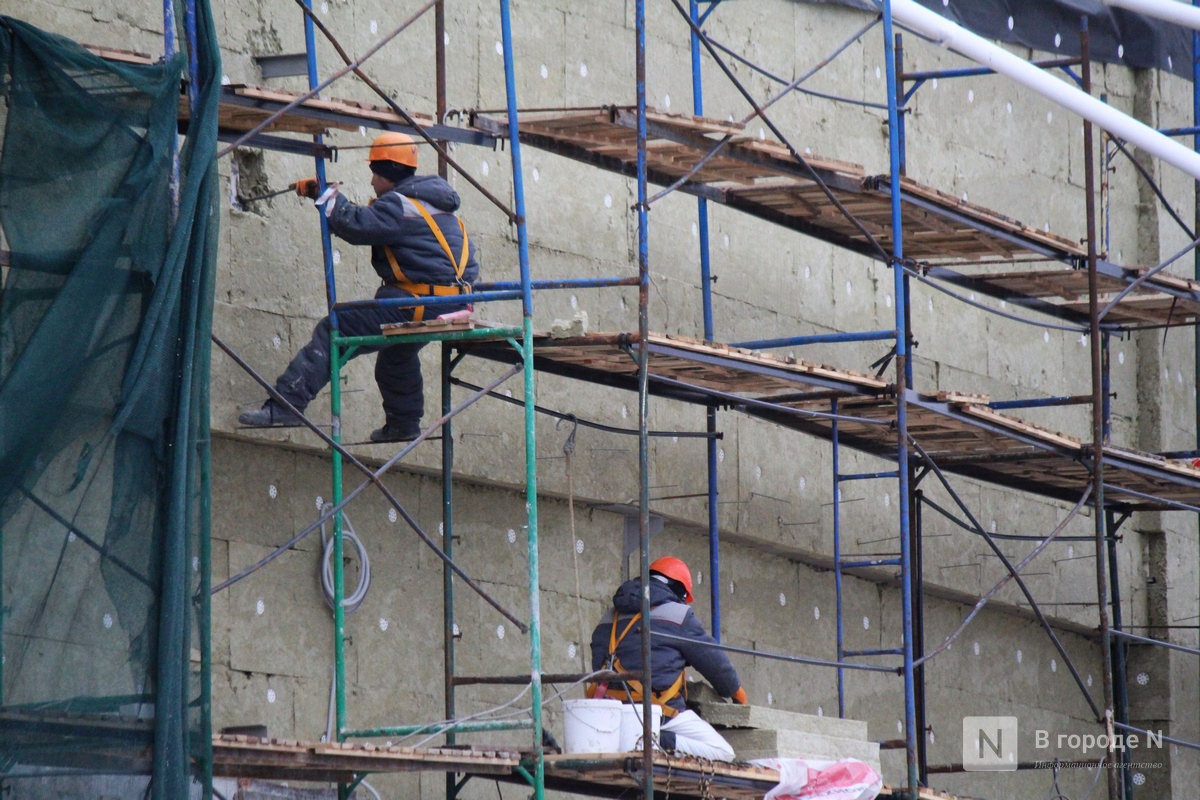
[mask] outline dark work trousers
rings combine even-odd
[[[424,410],[423,382],[419,354],[425,343],[401,343],[384,347],[357,347],[351,358],[378,351],[375,369],[375,378],[380,390],[384,412],[388,421],[420,421]],[[310,341],[296,355],[276,382],[276,389],[302,412],[314,397],[330,381],[330,320],[326,316],[315,327]],[[344,336],[379,336],[381,324],[412,321],[413,307],[397,308],[341,309],[338,313],[339,333]],[[375,294],[376,299],[410,296],[407,292],[384,284]],[[427,307],[425,319],[434,319],[437,315],[462,310],[465,305]]]

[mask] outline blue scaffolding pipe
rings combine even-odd
[[[536,448],[535,433],[536,427],[532,295],[523,183],[522,148],[519,134],[510,0],[500,0],[502,43],[505,79],[507,117],[512,170],[515,218],[517,233],[523,318],[522,357],[523,361],[526,488],[528,579],[530,610],[530,667],[532,676],[541,674],[540,571],[538,536]],[[532,714],[532,732],[531,743],[535,750],[532,787],[534,800],[543,800],[545,792],[545,767],[543,747],[542,686],[538,679],[530,683]]]
[[[879,331],[845,332],[773,339],[755,340],[734,343],[730,346],[748,349],[768,349],[817,344],[891,340],[896,336],[896,330],[881,330]]]
[[[331,326],[334,331],[339,330],[336,307],[337,295],[332,252],[333,251],[328,222],[323,209],[315,208],[319,219],[327,297],[327,307]],[[308,88],[312,90],[319,85],[319,81],[316,52],[315,29],[310,14],[304,16],[304,26]],[[326,187],[325,159],[317,155],[314,160],[316,176],[322,193]],[[304,0],[304,4],[308,11],[312,12],[312,0]],[[318,134],[313,137],[315,143],[320,144],[324,141],[322,136]]]
[[[987,404],[988,407],[996,410],[1030,408],[1059,406],[1083,404],[1090,401],[1090,397],[1082,401],[1080,397],[1068,396],[1057,396],[1053,397],[1022,399],[1006,401],[993,401]]]
[[[1162,734],[1160,729],[1156,738],[1160,738],[1164,741],[1175,745],[1194,750],[1200,750],[1200,743],[1190,741],[1176,738]],[[1119,722],[1114,722],[1114,727],[1131,732],[1149,735],[1154,733],[1147,729],[1129,725]]]
[[[1159,133],[1169,137],[1186,136],[1190,135],[1197,139],[1200,132],[1200,125],[1194,125],[1192,126],[1159,129]],[[1200,71],[1199,67],[1196,71]]]
[[[1161,640],[1130,633],[1122,630],[1113,629],[1112,633],[1117,636],[1126,638],[1136,642],[1154,645],[1195,655],[1200,655],[1200,649],[1193,648]]]
[[[902,176],[906,174],[907,166],[906,120],[905,108],[912,92],[901,95],[897,102],[900,112],[897,118],[898,125],[899,167],[898,175]],[[898,74],[903,74],[903,43],[901,34],[895,34],[894,51],[895,69]],[[898,79],[897,91],[903,93],[903,81]],[[921,84],[917,84],[912,90],[914,93]],[[908,380],[911,384],[911,373]]]
[[[1192,138],[1193,150],[1200,152],[1200,32],[1192,31],[1193,59],[1193,115]],[[1200,327],[1193,327],[1194,360],[1193,382],[1200,385]],[[1200,449],[1200,395],[1194,402],[1194,414],[1197,448]],[[1200,250],[1194,252],[1194,277],[1200,280]],[[1194,219],[1193,230],[1200,229],[1200,204],[1196,204],[1194,211]],[[1200,0],[1192,0],[1192,6],[1200,6]]]
[[[608,277],[606,278],[559,279],[536,280],[528,282],[531,290],[549,290],[603,288],[621,286],[636,286],[640,283],[637,277]],[[471,289],[475,292],[513,290],[524,290],[523,283],[519,281],[488,281],[474,283]]]
[[[709,4],[709,8],[701,15],[696,19],[697,23],[701,25],[705,22],[709,15],[711,15],[724,0],[699,0]]]
[[[895,83],[895,92],[897,96],[895,103],[889,102],[889,113],[892,105],[896,106],[896,118],[894,126],[896,133],[896,148],[898,152],[890,183],[899,183],[901,178],[906,174],[907,166],[906,107],[907,97],[900,98],[902,83],[897,79]],[[911,290],[908,274],[903,274],[899,281],[903,290],[897,292],[896,312],[898,317],[903,317],[906,324],[896,331],[897,342],[901,336],[905,336],[905,348],[907,353],[911,333],[909,329],[911,311],[908,307],[907,300]],[[895,74],[901,74],[904,68],[902,35],[896,34],[893,40],[893,52],[885,53]],[[913,368],[910,357],[902,360],[905,370],[905,385],[913,386]],[[904,231],[897,224],[895,230],[896,247],[902,247],[901,239]],[[889,131],[894,127],[889,116]],[[893,218],[897,218],[896,208],[893,208]]]
[[[888,559],[875,559],[856,561],[845,561],[840,564],[841,569],[853,569],[883,566],[901,566],[900,559],[890,558]]]
[[[525,291],[521,289],[490,292],[479,292],[468,294],[431,297],[410,297],[380,298],[348,301],[333,305],[334,310],[423,306],[431,307],[460,305],[468,303],[520,299],[525,300]]]
[[[719,492],[718,473],[718,446],[714,436],[710,436],[706,448],[707,476],[707,514],[709,546],[710,606],[710,633],[717,641],[721,641],[721,611],[718,496]],[[708,200],[702,197],[697,199],[697,227],[700,250],[700,275],[702,299],[704,340],[714,341],[711,262]],[[692,73],[693,113],[698,117],[703,116],[703,85],[700,40],[693,29],[690,33],[690,48]],[[699,12],[699,0],[690,0],[689,12],[694,22],[699,26],[722,0],[712,1],[702,16]],[[717,433],[717,409],[710,407],[706,411],[706,431],[710,434]]]
[[[833,491],[833,554],[836,604],[835,610],[836,622],[836,661],[840,665],[845,659],[843,644],[844,636],[843,611],[843,589],[841,565],[841,524],[839,474],[840,468],[838,400],[834,398],[831,402],[832,485]],[[844,670],[839,665],[837,674],[838,716],[842,719],[845,715]]]
[[[176,39],[177,27],[174,4],[174,0],[163,0],[164,38],[164,59],[168,62],[174,57],[177,51],[177,43]],[[172,159],[171,174],[169,180],[169,188],[171,199],[171,224],[175,223],[178,213],[180,185],[180,171],[178,141],[177,137],[171,141]]]
[[[827,660],[777,653],[713,642],[701,642],[691,638],[655,631],[653,635],[656,640],[676,641],[685,642],[695,646],[748,655],[759,658],[818,666],[869,672],[885,672],[898,675],[900,671],[898,667],[848,662],[832,662]]]
[[[917,81],[944,78],[953,78],[990,75],[998,74],[992,69],[985,67],[968,67],[939,70],[933,70],[906,72],[898,76],[901,82]],[[1061,58],[1049,60],[1030,62],[1035,66],[1045,69],[1052,68],[1062,68],[1081,64],[1080,58]]]
[[[189,78],[188,85],[189,107],[194,117],[198,102],[198,96],[199,56],[197,44],[198,25],[195,0],[189,0],[185,4],[185,34],[188,45],[188,70]]]
[[[896,405],[897,455],[899,479],[900,557],[902,601],[903,665],[908,794],[912,800],[917,800],[919,783],[918,767],[913,646],[913,609],[910,540],[910,517],[907,403],[901,402]],[[890,156],[893,249],[891,266],[894,277],[897,375],[898,388],[906,390],[909,355],[907,324],[905,311],[908,305],[903,265],[903,227],[900,185],[901,161],[899,90],[897,76],[891,0],[882,0],[884,31],[885,63],[887,74],[889,150]]]
[[[1200,125],[1188,125],[1187,127],[1177,128],[1159,128],[1158,132],[1163,134],[1163,136],[1185,136],[1196,137],[1196,134],[1200,134]]]
[[[844,482],[885,478],[899,478],[898,471],[890,470],[892,471],[886,471],[867,473],[851,473],[843,475],[835,475],[835,480],[839,482]]]
[[[649,332],[649,257],[647,147],[646,26],[645,0],[635,0],[635,51],[637,116],[636,137],[637,220],[639,284],[638,322],[639,342],[646,343]],[[637,353],[638,415],[638,508],[640,582],[648,590],[641,592],[641,615],[646,621],[650,619],[649,565],[650,525],[648,410],[649,386],[649,347],[640,346]],[[644,800],[654,800],[654,754],[652,744],[652,692],[646,691],[642,698],[643,747],[641,765],[643,771],[642,788]],[[653,687],[651,625],[642,625],[641,629],[640,648],[643,685]],[[513,122],[513,137],[517,133]]]

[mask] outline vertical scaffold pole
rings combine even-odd
[[[453,573],[448,563],[443,568],[443,594],[444,606],[443,629],[444,653],[444,719],[456,719],[455,653],[455,615]],[[453,441],[452,420],[448,418],[443,427],[442,450],[443,530],[443,549],[449,559],[453,559],[454,545],[453,522]],[[444,124],[447,108],[445,0],[439,0],[435,7],[435,60],[436,124]],[[443,342],[441,356],[441,395],[443,416],[448,416],[452,408],[451,372],[453,368],[450,344]],[[453,800],[457,795],[457,782],[455,773],[447,773],[445,777],[446,799]],[[440,152],[438,158],[438,175],[444,180],[448,178],[448,163]],[[446,738],[446,745],[456,745],[457,735],[451,729]]]
[[[332,246],[327,218],[319,207],[316,211],[319,219],[323,254],[323,266],[326,283],[328,313],[333,331],[338,331],[337,315],[334,306],[337,301],[336,285],[332,255]],[[314,89],[319,83],[316,53],[315,28],[309,15],[305,15],[304,20],[308,89]],[[326,182],[325,159],[319,155],[314,158],[316,175],[323,192]],[[304,0],[307,10],[312,11],[312,0]],[[313,137],[318,144],[324,140],[319,134]],[[335,528],[341,517],[340,512],[335,518]],[[335,416],[334,423],[336,432],[338,420]],[[337,381],[336,373],[332,380]]]
[[[343,731],[347,728],[346,703],[344,578],[342,523],[343,517],[339,510],[332,519],[334,584],[333,595],[335,667],[334,672],[335,718],[335,733],[337,741],[344,741]],[[342,362],[342,346],[339,341],[338,322],[334,306],[337,301],[337,295],[329,227],[324,212],[318,208],[317,213],[320,226],[328,312],[331,326],[330,343],[331,437],[336,443],[341,441],[340,427],[341,399],[340,371]],[[319,83],[316,53],[315,28],[309,15],[305,15],[304,24],[308,88],[315,88]],[[341,503],[343,496],[342,456],[335,449],[331,454],[331,501],[335,506]],[[318,155],[315,159],[315,170],[322,190],[326,184],[325,161]],[[348,797],[348,788],[343,784],[339,788],[339,797]],[[312,0],[304,0],[306,9],[312,11]],[[323,137],[315,134],[314,141],[320,143]]]
[[[714,435],[717,430],[717,409],[711,406],[706,409],[706,430],[710,434],[706,441],[707,469],[710,599],[711,633],[717,641],[721,641],[721,616],[718,496],[718,444]],[[713,315],[708,203],[706,198],[697,198],[697,228],[699,241],[704,334],[705,341],[713,341],[715,336]],[[694,29],[691,33],[691,60],[694,115],[703,116],[703,94],[702,65],[699,38]],[[693,22],[698,25],[700,20],[698,0],[690,0],[689,12]]]
[[[1116,536],[1120,523],[1116,521],[1114,512],[1105,510],[1107,555],[1111,586],[1112,618],[1112,626],[1114,630],[1122,630],[1123,625],[1117,544]],[[1116,723],[1129,724],[1127,684],[1126,643],[1123,637],[1113,637],[1112,646],[1112,655],[1114,675],[1114,710]],[[1123,766],[1121,770],[1125,800],[1133,800],[1134,794],[1133,774],[1134,770],[1130,768],[1130,750],[1122,748],[1121,759]]]
[[[445,0],[439,0],[435,7],[435,72],[436,94],[436,123],[440,125],[445,124],[447,109],[446,90],[447,92],[446,59]],[[448,179],[448,164],[445,157],[439,152],[438,159],[438,175],[444,179]]]
[[[199,430],[195,433],[200,474],[198,555],[199,563],[198,593],[200,608],[193,611],[198,615],[200,662],[199,688],[200,740],[191,746],[200,764],[201,800],[209,800],[213,797],[212,774],[213,770],[212,715],[211,579],[211,422],[208,410],[210,402],[208,380],[206,376],[198,400],[201,409]],[[196,0],[185,0],[185,34],[188,50],[190,119],[195,120],[199,96],[199,22],[197,14]],[[212,287],[201,282],[197,286],[196,308],[202,307],[206,302],[199,292],[211,292]],[[178,190],[178,151],[173,159],[173,175]],[[172,197],[177,211],[179,198],[177,194]],[[204,359],[205,371],[209,370],[208,359]],[[177,139],[172,146],[177,149]]]
[[[452,419],[448,417],[452,409],[452,394],[451,373],[453,366],[451,356],[452,348],[448,342],[441,342],[441,410],[446,420],[442,428],[442,505],[443,531],[442,548],[448,560],[453,560],[454,554],[453,511],[453,438]],[[455,655],[455,614],[453,572],[447,562],[443,566],[443,635],[444,657],[444,719],[451,720],[456,719]],[[446,798],[452,800],[456,795],[456,777],[454,773],[446,773]],[[456,744],[456,735],[452,730],[447,733],[446,745]]]
[[[344,597],[344,572],[341,512],[334,514],[333,523],[334,548],[332,557],[334,582],[333,593],[335,640],[335,681],[336,731],[337,741],[343,741],[343,731],[347,728],[346,711],[345,640],[344,633],[345,622]],[[341,412],[341,389],[339,380],[343,352],[336,330],[331,335],[330,357],[331,363],[331,414],[335,423],[330,437],[336,442],[340,442],[340,427],[337,423]],[[342,460],[339,452],[333,451],[332,456],[332,503],[336,506],[342,502]]]
[[[898,89],[891,0],[883,0],[884,43],[887,78],[893,245],[892,265],[895,298],[896,356],[897,450],[901,565],[903,664],[908,793],[911,800],[917,800],[919,783],[917,756],[913,650],[912,570],[910,540],[910,482],[906,399],[909,353],[906,311],[908,303],[903,266],[903,238],[900,188],[899,93]]]
[[[533,310],[520,143],[516,94],[510,0],[500,0],[503,54],[505,73],[506,102],[513,181],[514,203],[517,220],[519,263],[522,289],[523,327],[522,346],[524,389],[526,482],[528,573],[530,600],[530,664],[533,746],[536,760],[534,774],[534,800],[542,800],[544,793],[545,766],[542,748],[542,710],[539,565],[537,511],[537,467],[535,433],[536,411],[533,335]]]
[[[163,0],[164,40],[164,59],[168,62],[177,54],[177,24],[175,12],[175,0]],[[170,221],[173,225],[177,217],[180,198],[180,166],[179,161],[178,138],[173,138],[171,143],[172,157],[171,175],[169,181],[169,187],[171,198],[171,206]]]
[[[831,438],[832,452],[831,461],[833,502],[833,559],[834,565],[836,633],[836,659],[839,664],[836,671],[837,679],[838,716],[843,719],[845,715],[844,680],[845,672],[840,665],[844,660],[843,594],[841,562],[840,463],[840,453],[838,415],[838,402],[835,398],[831,403]]]
[[[648,436],[648,323],[649,273],[646,148],[647,136],[646,111],[646,33],[645,0],[636,0],[636,57],[637,141],[637,198],[639,289],[638,402],[639,448],[639,499],[640,575],[642,588],[641,662],[643,687],[653,688],[651,645],[649,590],[649,465]],[[652,729],[652,691],[646,690],[642,698],[643,748],[642,759],[644,800],[654,800]]]
[[[1193,63],[1193,125],[1197,132],[1193,134],[1193,149],[1200,153],[1200,31],[1192,31]],[[1200,449],[1200,326],[1193,326],[1194,346],[1194,363],[1193,384],[1196,395],[1194,415],[1196,449]],[[1200,230],[1200,182],[1194,182],[1194,205],[1193,230]],[[1194,277],[1200,281],[1200,248],[1193,251],[1194,269]],[[1192,6],[1200,6],[1200,0],[1192,0]],[[1200,537],[1198,537],[1198,560],[1200,560]],[[1200,584],[1196,592],[1200,597]],[[1200,682],[1200,673],[1196,677]]]
[[[1086,211],[1092,399],[1092,496],[1095,543],[1096,585],[1101,643],[1101,658],[1104,698],[1104,725],[1109,744],[1106,753],[1109,795],[1110,800],[1119,800],[1121,793],[1119,771],[1114,759],[1113,679],[1106,565],[1104,556],[1106,535],[1104,489],[1104,458],[1103,451],[1105,431],[1104,409],[1103,344],[1099,323],[1099,296],[1097,262],[1095,206],[1095,167],[1092,123],[1085,119],[1083,123]],[[1091,95],[1090,43],[1087,16],[1080,16],[1080,47],[1082,62],[1082,91]]]

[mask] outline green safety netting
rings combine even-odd
[[[186,138],[177,137],[181,81],[188,73],[187,53],[157,65],[107,63],[70,41],[0,16],[0,243],[7,262],[0,270],[0,673],[0,785],[13,797],[182,797],[207,795],[211,779],[208,691],[208,394],[211,311],[216,243],[216,107],[220,68],[207,0],[191,0],[198,26],[196,106]],[[178,147],[178,202],[173,201],[172,174]]]

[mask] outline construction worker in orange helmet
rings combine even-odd
[[[323,193],[315,177],[296,182],[296,194],[316,200],[324,207],[330,231],[351,244],[371,246],[371,265],[382,280],[374,298],[447,297],[468,294],[480,271],[474,245],[470,242],[463,222],[455,215],[461,200],[453,188],[439,176],[417,176],[418,154],[413,138],[401,132],[384,132],[370,146],[367,159],[374,198],[366,205],[354,204],[333,183]],[[424,407],[423,382],[418,353],[424,344],[403,342],[385,347],[358,347],[350,357],[378,351],[374,374],[382,396],[385,425],[369,434],[372,442],[410,441],[418,436]],[[276,383],[276,390],[302,412],[330,378],[330,321],[326,317],[317,325],[308,344],[298,352]],[[381,324],[417,321],[467,310],[468,305],[451,302],[428,306],[382,306],[339,310],[337,327],[343,336],[378,336]],[[260,408],[240,414],[240,424],[250,427],[295,427],[303,422],[275,400],[267,400]]]
[[[686,707],[685,668],[692,665],[721,695],[742,704],[749,702],[736,671],[723,651],[711,646],[716,642],[705,630],[689,604],[693,601],[691,572],[686,563],[676,557],[664,556],[651,563],[649,588],[651,641],[652,702],[663,709],[664,721],[659,735],[662,748],[704,758],[731,761],[735,753],[728,743],[712,726]],[[593,668],[633,672],[641,671],[641,607],[643,591],[640,577],[622,583],[613,597],[613,607],[604,614],[593,633],[591,644]],[[632,703],[642,702],[643,688],[639,681],[589,685],[588,697],[608,697]],[[671,635],[671,639],[652,635],[658,633]]]

